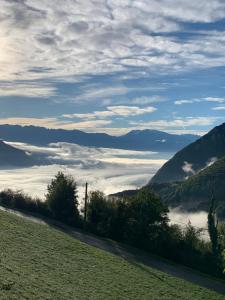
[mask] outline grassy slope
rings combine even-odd
[[[75,299],[158,299],[162,300],[179,299],[225,299],[224,297],[215,293],[167,275],[163,273],[140,264],[130,263],[123,259],[77,241],[63,233],[50,227],[29,222],[4,212],[0,212],[0,300],[23,299],[42,299],[66,300]]]

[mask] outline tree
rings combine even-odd
[[[78,205],[77,192],[77,187],[76,183],[72,177],[64,174],[62,172],[58,172],[58,173],[48,186],[47,188],[48,192],[46,196],[46,200],[49,208],[53,216],[54,217],[59,220],[71,224],[77,224],[79,217]]]
[[[124,233],[125,240],[135,245],[138,245],[154,250],[159,247],[160,240],[162,241],[162,234],[167,225],[168,219],[167,212],[168,214],[168,208],[163,204],[158,196],[147,188],[144,188],[135,195],[131,197],[126,200],[126,219],[127,217]]]
[[[213,194],[212,193],[211,203],[208,215],[208,230],[211,242],[212,247],[212,251],[216,266],[216,270],[220,273],[223,272],[223,260],[221,252],[221,248],[219,240],[218,227],[218,223],[216,215],[215,199]]]
[[[208,230],[212,246],[212,250],[213,254],[215,257],[218,255],[219,247],[218,237],[217,224],[216,215],[215,204],[215,200],[214,195],[212,195],[210,207],[208,215]]]
[[[102,235],[106,236],[110,236],[112,228],[112,220],[114,217],[115,207],[113,202],[107,199],[103,193],[99,191],[92,191],[89,195],[89,202],[87,208],[87,218],[90,229],[95,232]]]

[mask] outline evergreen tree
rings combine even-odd
[[[218,227],[218,223],[216,214],[215,199],[213,194],[212,193],[211,203],[208,215],[208,230],[212,246],[212,251],[216,266],[216,270],[220,275],[223,271],[223,260],[221,252],[221,248],[219,240]]]
[[[46,200],[49,208],[53,216],[54,217],[59,220],[71,224],[76,224],[79,219],[78,203],[77,194],[77,188],[76,183],[72,177],[66,175],[59,171],[58,173],[48,186],[47,188],[48,192],[46,196]]]
[[[213,254],[215,257],[218,255],[219,247],[218,238],[217,223],[215,205],[215,200],[214,195],[212,195],[210,207],[208,215],[208,230],[212,246],[212,250]]]

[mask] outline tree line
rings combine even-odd
[[[7,190],[0,192],[0,205],[42,215],[46,217],[55,219],[71,226],[82,228],[97,235],[115,240],[144,250],[149,252],[213,275],[223,277],[224,264],[223,251],[225,244],[225,225],[218,222],[216,215],[216,199],[212,196],[210,209],[208,215],[208,229],[210,240],[208,241],[201,239],[201,229],[193,227],[190,223],[184,228],[177,225],[170,225],[168,215],[168,207],[161,201],[160,197],[148,188],[142,189],[132,196],[119,199],[113,198],[109,198],[99,191],[91,191],[88,196],[88,200],[86,208],[86,220],[84,220],[83,208],[79,209],[79,205],[77,191],[77,184],[71,176],[59,172],[52,180],[47,188],[46,201],[32,198],[20,191]]]

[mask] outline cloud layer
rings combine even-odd
[[[148,182],[149,178],[153,176],[157,169],[166,162],[166,159],[152,152],[145,152],[97,148],[83,147],[75,144],[63,143],[52,144],[48,147],[40,147],[19,143],[8,143],[26,151],[33,153],[38,153],[50,159],[55,164],[47,166],[40,166],[23,169],[1,170],[0,175],[1,185],[1,189],[7,188],[22,189],[26,192],[39,197],[44,197],[47,185],[53,177],[59,170],[67,173],[73,175],[79,186],[79,191],[80,199],[82,201],[84,185],[87,180],[89,184],[90,189],[99,189],[108,194],[128,189],[135,189],[142,186]]]
[[[187,41],[181,40],[173,34],[182,31],[184,23],[208,23],[222,20],[225,16],[225,3],[221,0],[213,0],[207,3],[203,0],[197,2],[193,0],[187,2],[186,0],[178,1],[163,0],[117,1],[70,0],[62,1],[52,0],[44,1],[30,0],[12,1],[0,0],[1,6],[0,18],[1,22],[0,37],[2,43],[0,65],[0,80],[30,80],[50,78],[80,77],[92,74],[103,74],[128,70],[133,67],[151,71],[156,70],[177,70],[186,68],[195,67],[217,66],[224,65],[224,34],[217,32],[200,32],[201,39],[191,38]],[[171,35],[161,33],[174,33]]]

